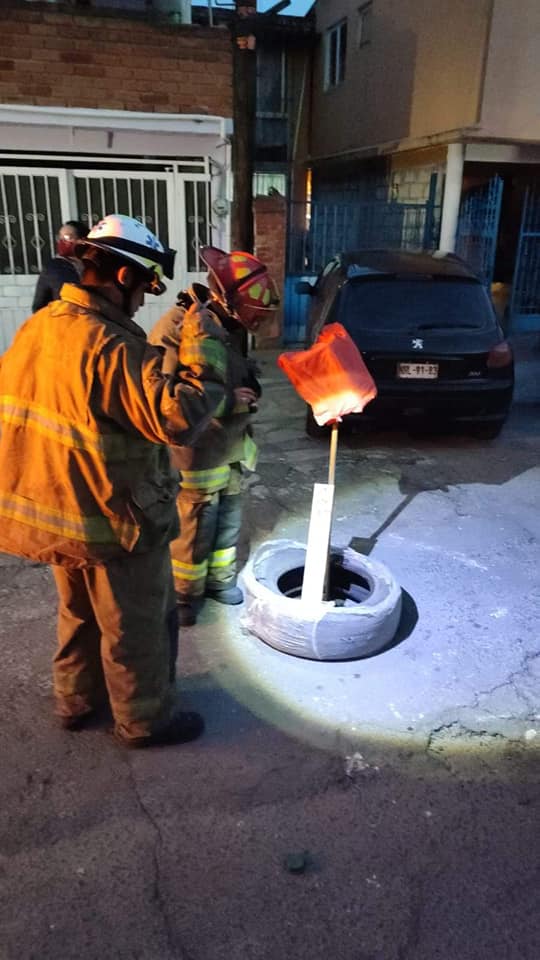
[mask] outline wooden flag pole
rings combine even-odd
[[[338,439],[338,422],[334,421],[332,424],[330,444],[329,469],[328,474],[328,484],[334,485],[335,481],[335,471],[337,455]]]

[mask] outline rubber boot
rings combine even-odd
[[[184,596],[177,594],[177,605],[176,609],[179,627],[186,627],[195,625],[202,601],[199,598]]]
[[[206,591],[206,595],[221,603],[229,605],[235,605],[243,603],[244,597],[242,591],[238,586],[227,586],[229,587],[215,588],[208,588]]]
[[[178,711],[171,716],[168,722],[158,728],[151,734],[144,737],[128,738],[119,733],[115,728],[113,732],[117,742],[128,749],[140,749],[155,746],[165,746],[186,743],[194,740],[204,732],[204,721],[200,714],[194,712]]]
[[[88,710],[87,712],[72,716],[56,715],[57,722],[62,729],[72,731],[79,731],[89,724],[89,722],[95,718],[96,714],[96,710]]]

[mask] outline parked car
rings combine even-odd
[[[507,416],[512,399],[514,379],[513,352],[505,338],[486,288],[463,260],[451,254],[379,250],[366,250],[336,255],[326,266],[313,286],[304,281],[297,285],[297,291],[311,297],[306,341],[308,346],[314,343],[326,323],[341,322],[358,347],[377,385],[379,395],[368,404],[363,414],[346,417],[350,423],[356,419],[427,424],[436,428],[445,424],[473,429],[476,434],[489,438],[497,437]],[[307,418],[307,432],[313,436],[322,434],[309,408]]]

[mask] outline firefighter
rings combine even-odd
[[[174,257],[144,225],[126,216],[108,215],[75,248],[84,265],[80,285],[64,284],[60,298],[36,313],[22,326],[0,363],[0,550],[52,565],[59,599],[58,643],[53,665],[55,709],[63,728],[76,729],[84,725],[108,693],[117,741],[130,748],[184,742],[201,734],[204,720],[197,714],[178,710],[173,682],[178,636],[169,544],[179,533],[175,502],[179,477],[171,467],[167,444],[191,444],[214,416],[233,408],[238,398],[226,385],[226,357],[212,313],[195,304],[183,318],[191,340],[191,363],[166,376],[162,369],[162,356],[132,319],[147,294],[164,292],[163,276],[172,277]]]
[[[250,423],[261,390],[256,377],[256,365],[243,354],[246,331],[255,331],[262,320],[275,310],[279,301],[274,283],[262,262],[250,254],[237,251],[228,254],[214,247],[202,247],[200,255],[208,270],[208,287],[198,284],[178,295],[178,303],[161,318],[149,335],[150,341],[165,348],[174,362],[179,350],[189,359],[191,349],[189,329],[185,325],[185,312],[195,300],[204,303],[222,325],[222,341],[226,346],[230,380],[239,392],[239,402],[233,411],[222,417],[215,417],[192,447],[171,447],[172,462],[180,472],[180,490],[177,500],[181,534],[171,545],[173,572],[180,625],[194,625],[205,595],[225,604],[240,604],[243,600],[242,590],[237,586],[237,545],[242,521],[241,492],[243,471],[255,469],[257,452]]]

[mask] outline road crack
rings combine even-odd
[[[137,803],[144,818],[150,826],[155,838],[155,842],[152,847],[153,879],[153,886],[152,899],[155,903],[162,921],[165,937],[169,950],[170,960],[194,960],[193,956],[175,939],[169,919],[167,908],[161,889],[162,880],[161,867],[161,853],[164,843],[163,836],[159,824],[141,795],[133,768],[128,758],[124,758]]]

